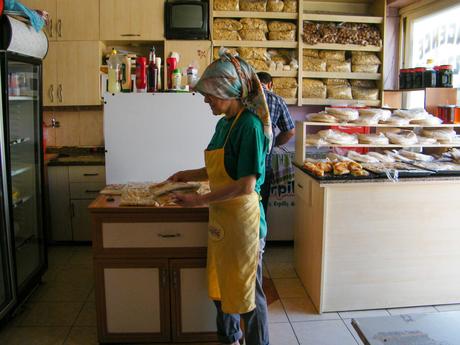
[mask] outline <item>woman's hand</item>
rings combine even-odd
[[[201,196],[197,194],[190,193],[184,194],[186,193],[172,193],[173,201],[180,206],[187,207],[191,207],[204,206],[205,204],[203,201]]]

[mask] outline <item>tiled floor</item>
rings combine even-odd
[[[91,252],[90,247],[52,247],[49,252],[49,269],[43,278],[44,282],[33,295],[17,316],[7,325],[0,330],[0,344],[5,345],[97,345],[95,302]],[[269,323],[271,345],[354,345],[362,343],[351,325],[351,318],[414,313],[427,313],[460,310],[460,305],[451,305],[393,309],[317,314],[293,268],[293,249],[285,247],[267,248],[265,256],[265,267],[264,274],[272,278],[281,299],[269,305]]]

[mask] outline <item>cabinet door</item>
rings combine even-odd
[[[91,219],[90,214],[88,208],[89,204],[94,200],[92,199],[85,200],[71,200],[72,232],[74,241],[92,241],[91,228]]]
[[[164,0],[100,0],[100,40],[164,40]]]
[[[108,259],[95,261],[97,320],[98,324],[99,342],[111,342],[136,343],[170,341],[169,285],[167,260],[135,259]]]
[[[57,42],[58,48],[58,55],[57,78],[58,82],[57,89],[57,93],[58,105],[101,105],[100,94],[100,74],[99,69],[100,65],[101,47],[99,42],[95,41],[73,41],[71,42]]]
[[[58,105],[57,87],[58,87],[57,77],[58,55],[58,42],[49,42],[49,46],[47,55],[43,61],[43,106],[53,106]]]
[[[208,298],[206,263],[206,259],[178,259],[170,261],[171,287],[172,329],[173,341],[180,342],[193,341],[197,342],[204,341],[217,341],[216,328],[216,309],[213,302]]]
[[[56,241],[68,241],[72,240],[71,216],[70,211],[70,199],[68,175],[68,167],[55,166],[57,167],[48,167],[48,179],[49,191],[51,226],[51,240]]]
[[[30,8],[33,9],[45,10],[49,15],[50,19],[44,30],[49,40],[52,41],[56,40],[57,34],[56,30],[57,16],[57,0],[21,0],[21,3]]]
[[[165,43],[164,55],[168,57],[170,53],[174,51],[180,53],[180,61],[178,67],[182,70],[186,70],[188,66],[192,63],[198,67],[198,75],[201,76],[205,69],[211,62],[211,41],[188,41],[170,40],[166,40]],[[187,78],[182,78],[182,85],[187,85]]]
[[[57,33],[57,39],[66,41],[75,40],[99,40],[99,0],[81,0],[77,1],[73,0],[58,0],[56,29]]]

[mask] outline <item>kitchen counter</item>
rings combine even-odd
[[[105,165],[105,154],[103,148],[90,149],[84,148],[64,148],[56,149],[50,148],[45,155],[45,160],[48,159],[48,166],[84,166]]]
[[[318,312],[324,312],[403,307],[460,303],[460,278],[457,273],[460,262],[459,246],[460,236],[458,221],[458,203],[460,192],[460,177],[433,177],[405,178],[394,184],[387,179],[370,179],[340,181],[320,181],[296,167],[295,172],[296,215],[295,224],[295,268]]]
[[[99,195],[89,206],[92,218],[93,249],[98,336],[100,343],[156,343],[163,344],[218,345],[215,325],[216,309],[207,294],[206,257],[207,245],[208,208],[120,206],[120,196],[111,197]]]

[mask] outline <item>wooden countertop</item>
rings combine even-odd
[[[175,206],[162,207],[144,206],[120,206],[120,196],[99,195],[89,206],[90,212],[94,214],[99,213],[105,213],[129,215],[141,214],[170,217],[176,217],[199,220],[203,220],[207,221],[209,212],[207,207],[192,207],[194,208]]]

